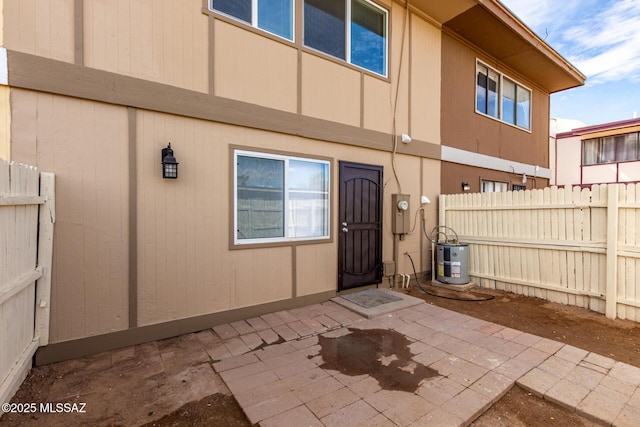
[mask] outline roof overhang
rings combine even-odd
[[[630,119],[583,127],[574,129],[570,131],[557,134],[555,138],[560,139],[587,135],[594,138],[597,137],[610,135],[636,132],[640,132],[640,118],[633,118],[635,119]]]
[[[584,85],[586,77],[532,31],[511,12],[497,0],[450,0],[444,1],[422,0],[410,0],[411,5],[427,14],[442,25],[443,31],[453,34],[480,49],[498,62],[524,76],[550,93]]]

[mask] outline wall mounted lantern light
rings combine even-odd
[[[466,182],[462,182],[461,186],[463,191],[470,191],[470,187],[469,183]]]
[[[170,142],[167,147],[162,149],[161,157],[162,163],[162,170],[163,178],[168,179],[177,179],[178,175],[178,163],[175,158]]]

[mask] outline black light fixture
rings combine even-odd
[[[462,182],[461,187],[462,185],[462,190],[465,191],[470,191],[470,187],[469,183],[466,182]]]
[[[178,163],[175,158],[170,142],[167,147],[162,149],[161,158],[163,178],[168,179],[177,179],[178,175]]]

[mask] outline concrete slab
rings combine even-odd
[[[335,303],[347,308],[352,311],[366,318],[370,319],[381,315],[390,313],[425,303],[424,300],[408,295],[388,289],[379,288],[374,290],[388,295],[394,299],[389,302],[384,303],[370,307],[366,307],[355,303],[347,299],[342,296],[338,296],[331,299]],[[365,293],[372,290],[359,291]]]
[[[449,284],[440,282],[436,280],[429,281],[432,286],[433,286],[449,290],[461,292],[470,290],[471,289],[477,287],[477,284],[473,282],[470,282],[466,284]]]

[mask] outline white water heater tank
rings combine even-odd
[[[436,280],[442,283],[460,285],[469,283],[469,251],[468,244],[464,243],[438,243],[437,248],[437,271]]]

